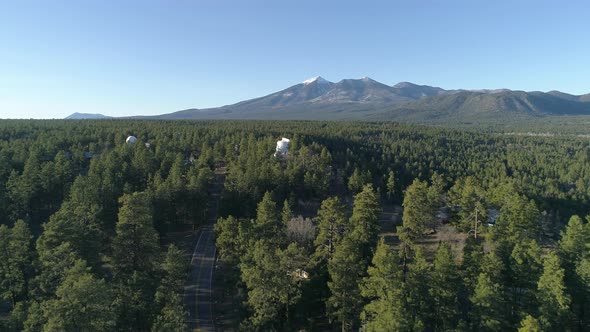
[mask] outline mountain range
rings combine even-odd
[[[529,92],[504,89],[492,90],[446,90],[442,88],[403,82],[390,86],[366,77],[359,79],[344,79],[338,82],[331,82],[318,76],[269,95],[215,108],[201,109],[189,109],[156,116],[136,117],[152,119],[279,119],[388,120],[426,122],[435,121],[487,120],[566,115],[590,115],[590,94],[582,95],[573,95],[557,91],[542,92],[536,91]]]
[[[76,112],[66,117],[65,119],[75,120],[86,119],[103,119],[112,118],[112,117],[101,114],[95,113],[82,113]]]

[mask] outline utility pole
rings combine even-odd
[[[480,207],[476,205],[474,213],[470,216],[473,218],[473,228],[467,233],[469,233],[473,232],[475,240],[476,238],[477,240],[478,227],[481,222],[479,219],[479,213]]]
[[[474,234],[474,238],[477,239],[477,235],[478,219],[478,209],[476,206],[475,213],[475,221]]]

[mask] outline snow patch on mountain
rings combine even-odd
[[[316,82],[321,83],[331,83],[320,76],[317,76],[306,80],[302,82],[305,86],[306,85]]]

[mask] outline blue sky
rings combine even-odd
[[[118,116],[160,114],[188,108],[214,107],[268,94],[318,75],[332,81],[367,76],[387,84],[405,81],[449,88],[503,88],[545,91],[555,89],[574,94],[590,93],[590,45],[588,41],[590,4],[585,1],[455,1],[258,1],[188,0],[148,1],[32,1],[0,1],[0,118],[61,118],[77,111]]]

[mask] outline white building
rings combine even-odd
[[[284,136],[281,140],[277,141],[275,156],[284,155],[286,155],[288,152],[288,148],[290,140],[288,138],[284,138]]]

